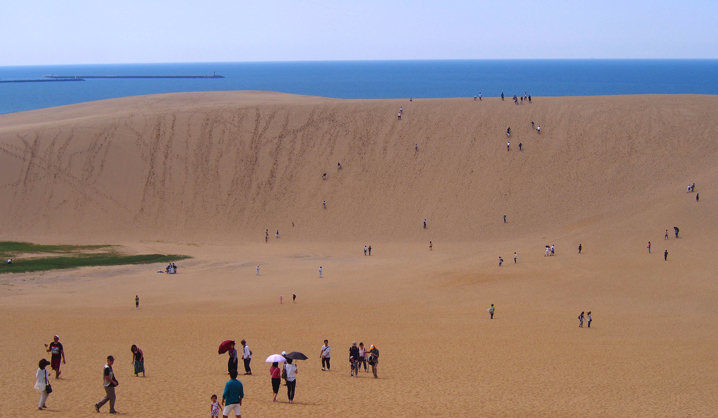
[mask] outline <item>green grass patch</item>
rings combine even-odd
[[[67,269],[90,266],[108,266],[138,264],[167,263],[189,258],[190,257],[182,255],[146,254],[136,255],[124,255],[115,251],[114,246],[108,245],[89,245],[85,246],[69,245],[39,245],[30,243],[5,241],[0,243],[0,254],[3,254],[3,259],[0,265],[0,273],[17,273],[63,269]],[[33,257],[31,253],[58,253],[58,256],[49,256]],[[13,263],[9,265],[5,262],[7,258],[13,258]],[[14,258],[14,254],[23,254],[21,259]],[[93,253],[82,253],[89,250]],[[104,249],[105,251],[96,252]]]

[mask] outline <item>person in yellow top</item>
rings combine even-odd
[[[494,314],[495,310],[495,308],[494,304],[491,304],[490,309],[489,307],[488,311],[490,315],[490,319],[493,319]]]

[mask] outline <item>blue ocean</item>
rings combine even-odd
[[[214,73],[225,77],[214,79],[91,79],[76,82],[0,83],[0,114],[117,97],[174,92],[237,90],[263,90],[341,98],[471,97],[480,93],[485,97],[499,96],[503,90],[506,95],[561,96],[647,94],[718,94],[718,60],[449,60],[445,61],[368,61],[147,64],[52,66],[26,66],[0,67],[0,80],[40,79],[47,74],[72,75],[210,75]]]

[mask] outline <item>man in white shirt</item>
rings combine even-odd
[[[319,278],[322,278],[323,276],[323,268],[321,265],[318,270]]]
[[[330,364],[331,350],[327,339],[324,340],[324,344],[321,348],[321,352],[320,355],[322,362],[322,371],[330,370]]]
[[[246,375],[251,375],[252,373],[250,365],[251,360],[252,356],[252,352],[248,346],[246,342],[246,340],[242,339],[241,343],[243,347],[243,352],[242,357],[244,362],[245,374]]]

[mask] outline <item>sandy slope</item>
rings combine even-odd
[[[119,410],[132,416],[204,415],[210,394],[221,391],[227,359],[214,351],[222,338],[247,338],[255,354],[255,376],[243,378],[248,395],[244,416],[476,415],[598,415],[603,416],[712,415],[718,405],[718,363],[713,360],[718,340],[716,254],[717,96],[658,96],[547,98],[523,107],[489,98],[478,104],[468,99],[352,101],[251,92],[162,95],[121,99],[0,116],[0,226],[3,239],[28,239],[41,242],[122,243],[130,250],[178,252],[193,255],[171,279],[151,272],[158,266],[91,268],[68,272],[0,276],[0,351],[1,415],[15,416],[32,410],[37,398],[31,384],[43,344],[60,332],[70,363],[47,404],[61,416],[95,416],[91,404],[101,396],[100,372],[106,353],[117,355]],[[301,364],[296,405],[272,404],[267,368],[259,358],[284,349],[303,350],[313,359]],[[380,379],[349,379],[345,351],[353,339],[376,344],[382,352]],[[129,345],[140,344],[147,356],[148,378],[136,379],[129,374]],[[333,372],[321,373],[317,356],[322,339],[329,338],[335,350]],[[576,316],[582,310],[594,311],[593,329],[577,329]],[[664,228],[680,225],[682,239],[663,240]],[[264,229],[280,230],[281,239],[263,243]],[[543,257],[543,245],[555,242],[558,256]],[[512,151],[506,152],[506,126],[513,128]],[[694,180],[702,202],[684,190]],[[486,307],[497,304],[497,318],[489,322]],[[373,256],[362,256],[363,243],[373,244]],[[541,136],[530,129],[532,119],[543,127]],[[134,310],[133,297],[140,293],[142,309]],[[285,303],[292,291],[298,294],[298,304]],[[402,121],[395,120],[398,106],[405,107]],[[325,278],[317,279],[317,266],[325,266]],[[644,249],[649,239],[654,243],[652,256]],[[520,252],[517,266],[510,259],[514,250]],[[507,261],[499,270],[496,263],[499,254]],[[670,250],[667,264],[660,253]],[[585,254],[575,254],[580,241]]]

